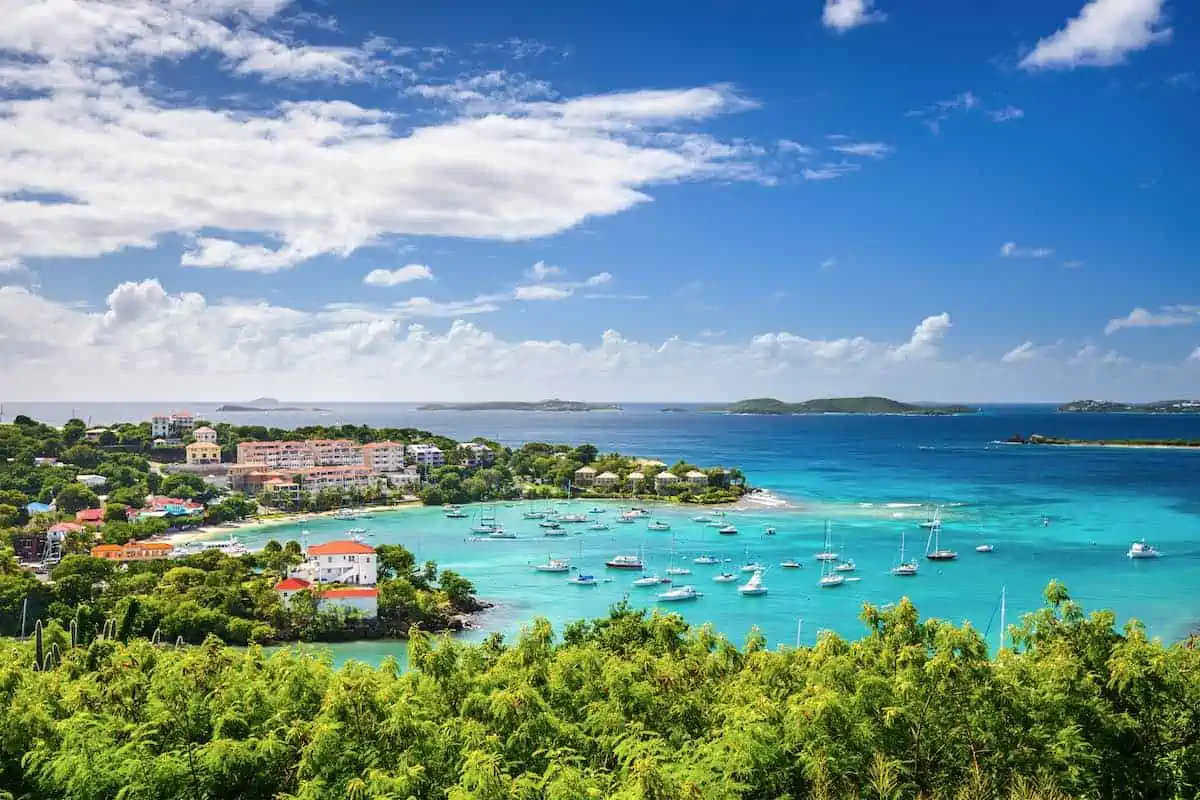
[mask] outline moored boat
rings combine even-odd
[[[1133,542],[1126,554],[1129,559],[1144,559],[1161,557],[1161,553],[1143,540]]]
[[[700,555],[693,559],[693,564],[704,565],[711,565],[721,563],[721,559],[708,555]]]
[[[780,566],[783,568],[792,569],[799,569],[803,567],[802,563],[793,559],[789,559],[781,562]]]
[[[711,579],[716,582],[733,582],[737,580],[737,576],[733,573],[729,572],[723,572],[715,576]]]
[[[839,560],[839,554],[833,550],[832,541],[831,525],[829,521],[825,521],[825,531],[823,549],[815,555],[816,560],[824,562],[832,562]]]
[[[734,525],[730,524],[731,525],[724,525],[717,530],[719,535],[738,535],[738,529]]]
[[[647,529],[651,531],[666,531],[670,530],[670,524],[660,521],[652,521],[647,525]]]
[[[671,590],[658,594],[658,600],[665,602],[674,602],[694,600],[703,597],[701,593],[692,586],[688,585],[670,589]]]
[[[583,586],[593,586],[598,584],[598,580],[594,575],[578,574],[568,579],[567,582],[573,584]]]
[[[640,556],[634,555],[618,555],[604,562],[606,567],[614,569],[641,570],[644,568],[644,563]]]
[[[570,569],[569,562],[561,559],[550,558],[545,563],[534,565],[533,570],[541,572],[555,573],[568,572]]]
[[[738,587],[739,594],[746,596],[758,596],[765,595],[769,592],[767,588],[762,582],[762,578],[763,572],[760,570],[753,573],[747,583]]]
[[[911,577],[918,575],[919,564],[916,559],[905,560],[905,536],[902,531],[899,555],[899,563],[890,570],[892,575],[904,577]]]

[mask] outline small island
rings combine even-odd
[[[978,413],[978,409],[961,405],[927,406],[910,404],[883,397],[868,396],[864,397],[825,398],[795,403],[789,403],[773,398],[759,398],[740,401],[718,410],[728,414],[761,415],[844,414],[950,415]]]
[[[1155,414],[1172,413],[1200,413],[1200,401],[1190,400],[1176,400],[1158,401],[1147,403],[1128,403],[1109,401],[1084,400],[1070,402],[1059,406],[1057,411],[1065,413],[1151,413]]]
[[[1008,444],[1066,446],[1097,447],[1163,449],[1200,449],[1200,440],[1175,439],[1171,440],[1155,439],[1077,439],[1032,434],[1027,437],[1020,434],[1015,434],[1004,441]]]
[[[658,410],[662,413],[685,413],[687,409],[680,407],[665,407]]]
[[[320,412],[328,410],[323,408],[282,405],[277,399],[265,397],[253,400],[246,404],[223,404],[214,410],[219,413],[240,412],[282,412],[313,411]]]
[[[537,402],[498,401],[443,403],[428,403],[418,407],[418,411],[490,411],[567,412],[623,411],[620,405],[551,399]]]

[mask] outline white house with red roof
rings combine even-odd
[[[375,618],[378,614],[378,592],[375,586],[326,588],[314,587],[313,582],[293,576],[279,582],[274,587],[286,605],[296,593],[307,590],[313,592],[320,606],[334,606],[358,611],[368,618]]]
[[[347,540],[341,540],[308,546],[306,554],[306,562],[297,572],[317,583],[339,583],[373,587],[377,582],[377,558],[374,548],[363,543]]]

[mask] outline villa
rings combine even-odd
[[[89,443],[95,444],[99,443],[102,436],[110,430],[107,428],[100,427],[96,428],[92,428],[85,431],[84,438]]]
[[[193,430],[193,438],[195,442],[211,444],[217,444],[218,440],[216,431],[210,427],[206,426],[202,426]]]
[[[692,470],[687,472],[685,476],[686,480],[690,485],[698,487],[708,487],[709,483],[709,476],[705,473],[698,470]]]
[[[445,457],[441,449],[431,444],[412,444],[406,446],[405,453],[407,460],[419,466],[435,467],[444,466],[445,462]]]
[[[186,462],[189,466],[212,465],[221,464],[221,449],[218,444],[198,440],[185,446]]]
[[[371,472],[380,474],[397,472],[405,468],[405,446],[401,443],[388,441],[365,444],[362,448],[363,463]]]
[[[321,606],[331,605],[361,612],[365,618],[374,618],[378,616],[378,590],[373,587],[352,587],[320,589],[314,589],[311,582],[301,578],[290,577],[274,585],[275,590],[280,594],[285,606],[297,592],[308,590],[313,592]]]
[[[99,489],[105,486],[107,480],[103,475],[89,474],[77,474],[76,481],[91,489]]]
[[[157,414],[151,417],[151,435],[156,440],[161,439],[168,442],[181,440],[185,437],[192,434],[194,426],[194,418],[190,412],[183,411],[166,414]]]
[[[584,466],[574,472],[574,483],[579,486],[589,486],[593,485],[597,471],[593,468],[589,466]]]
[[[494,454],[491,448],[484,444],[476,442],[463,442],[458,445],[458,449],[463,452],[463,465],[470,467],[485,466],[491,465],[494,460]]]
[[[97,558],[122,562],[163,559],[169,557],[172,550],[172,545],[166,542],[132,541],[124,545],[104,544],[92,548],[90,554],[93,558]]]
[[[642,484],[645,480],[645,475],[641,472],[636,472],[636,471],[629,474],[625,479],[631,488],[636,488]]]
[[[377,583],[377,562],[374,547],[357,542],[342,540],[310,546],[307,551],[305,563],[294,572],[315,583],[339,583],[372,586]]]
[[[598,487],[611,488],[617,485],[620,479],[618,475],[610,471],[607,471],[595,476],[594,481],[594,486]]]
[[[657,474],[654,479],[654,483],[656,491],[660,491],[665,488],[676,485],[682,480],[679,477],[672,473],[664,471]]]

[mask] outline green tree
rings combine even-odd
[[[62,460],[85,470],[95,469],[101,462],[102,456],[101,452],[86,444],[80,444],[68,448],[62,455]]]
[[[71,418],[63,425],[62,432],[62,436],[65,443],[69,445],[73,445],[79,442],[83,437],[86,430],[86,424],[81,420],[77,418]]]
[[[12,505],[4,504],[0,504],[0,529],[16,527],[21,524],[24,515],[22,509]]]
[[[107,503],[104,508],[104,520],[106,523],[115,522],[125,522],[128,518],[128,506],[118,503]]]
[[[98,508],[100,504],[98,496],[90,489],[80,483],[69,483],[60,489],[55,498],[55,504],[60,512],[73,514],[86,508]]]
[[[384,544],[376,547],[377,567],[378,574],[384,578],[392,578],[407,577],[411,575],[415,567],[415,560],[413,554],[403,546],[394,544]]]

